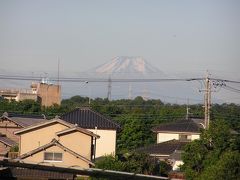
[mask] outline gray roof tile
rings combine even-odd
[[[105,117],[99,113],[94,111],[91,109],[87,107],[83,108],[78,108],[61,116],[61,119],[73,124],[77,124],[80,127],[88,129],[95,129],[96,126],[97,128],[98,129],[117,129],[121,127],[116,123],[114,122],[110,119],[106,117]]]

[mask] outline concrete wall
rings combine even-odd
[[[22,92],[18,93],[18,95],[16,97],[16,101],[22,101],[27,99],[37,101],[37,95],[32,93],[20,93]]]
[[[87,129],[89,130],[96,134],[100,136],[100,138],[96,140],[96,158],[101,156],[108,155],[112,154],[115,155],[116,149],[116,130],[103,130]]]
[[[50,143],[53,138],[56,138],[57,140],[57,136],[55,134],[56,132],[61,131],[67,128],[68,127],[59,123],[55,123],[47,126],[36,129],[33,131],[28,132],[23,134],[21,134],[20,151],[20,155],[24,154],[46,144]],[[76,141],[74,140],[70,141],[72,142]]]
[[[31,156],[27,158],[23,159],[23,162],[30,163],[39,163],[43,164],[46,163],[46,165],[64,166],[70,167],[71,166],[79,166],[83,168],[89,168],[89,167],[88,163],[84,161],[79,158],[78,158],[56,146],[52,146],[44,151],[42,151]],[[63,154],[63,158],[62,162],[53,162],[47,161],[49,162],[44,162],[44,152],[52,152],[61,153]]]
[[[56,104],[60,105],[61,101],[61,87],[60,85],[56,85],[46,84],[41,83],[38,85],[37,94],[38,96],[42,106],[53,106],[51,105]]]
[[[64,135],[59,137],[59,142],[66,147],[81,155],[86,158],[90,160],[91,158],[91,136],[84,134],[80,132],[76,131],[69,134]]]

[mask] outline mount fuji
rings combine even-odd
[[[162,71],[157,68],[153,66],[144,59],[141,57],[120,56],[119,56],[117,56],[110,61],[88,71],[88,74],[93,73],[99,76],[111,76],[112,78],[116,77],[117,78],[122,78],[126,77],[131,78],[136,78],[136,77],[140,78],[144,78],[162,75],[164,74]]]

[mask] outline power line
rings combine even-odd
[[[203,80],[203,78],[147,78],[143,79],[131,78],[124,79],[126,78],[115,78],[110,80],[112,81],[110,82],[164,82],[189,81]],[[92,82],[109,82],[109,78],[87,78],[69,77],[64,77],[58,78],[54,77],[50,79],[52,80],[51,81],[71,82],[87,82],[85,81]],[[0,75],[0,79],[15,80],[33,80],[38,81],[42,79],[42,77],[23,76],[17,75],[19,76],[13,75],[14,76],[6,75]]]

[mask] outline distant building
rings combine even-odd
[[[33,95],[34,94],[37,94],[37,99],[41,104],[43,106],[47,106],[45,107],[51,106],[55,104],[60,105],[61,103],[61,87],[60,85],[56,85],[44,83],[33,83],[31,86]]]
[[[188,143],[196,139],[200,139],[200,132],[203,127],[202,124],[203,120],[201,119],[191,119],[187,120],[183,119],[185,120],[179,120],[175,122],[168,123],[164,123],[157,126],[152,129],[153,132],[157,133],[157,143],[146,147],[143,147],[136,150],[139,152],[143,152],[148,154],[153,157],[157,158],[161,160],[168,161],[173,166],[173,170],[177,170],[179,169],[179,165],[183,164],[181,157],[181,154],[183,151],[184,146]]]
[[[94,164],[93,161],[95,157],[95,145],[96,140],[99,136],[85,129],[76,126],[60,119],[56,118],[51,120],[27,127],[23,129],[16,131],[15,134],[20,136],[20,156],[18,157],[22,162],[31,163],[39,163],[49,165],[69,167],[73,167],[75,166],[85,168],[89,168],[95,165]]]
[[[96,145],[97,143],[96,150],[96,157],[100,157],[106,155],[115,155],[116,151],[116,139],[117,131],[120,127],[119,125],[110,119],[91,109],[87,107],[83,107],[85,108],[78,108],[74,110],[63,115],[61,118],[66,121],[70,123],[75,124],[80,127],[83,128],[87,129],[92,132],[100,136],[101,138],[97,140]]]
[[[22,90],[10,89],[0,89],[0,96],[4,98],[5,99],[12,100],[21,101],[26,99],[30,99],[36,101],[37,101],[37,94],[34,93],[30,90],[26,90],[20,89]]]
[[[0,97],[1,95],[4,99],[20,101],[28,99],[36,101],[39,101],[41,104],[41,106],[47,106],[45,107],[51,106],[55,104],[60,105],[61,101],[61,87],[60,85],[56,85],[50,84],[44,81],[40,82],[42,83],[32,83],[31,86],[31,90],[26,90],[20,89],[22,90],[8,89],[1,89],[0,92]]]

